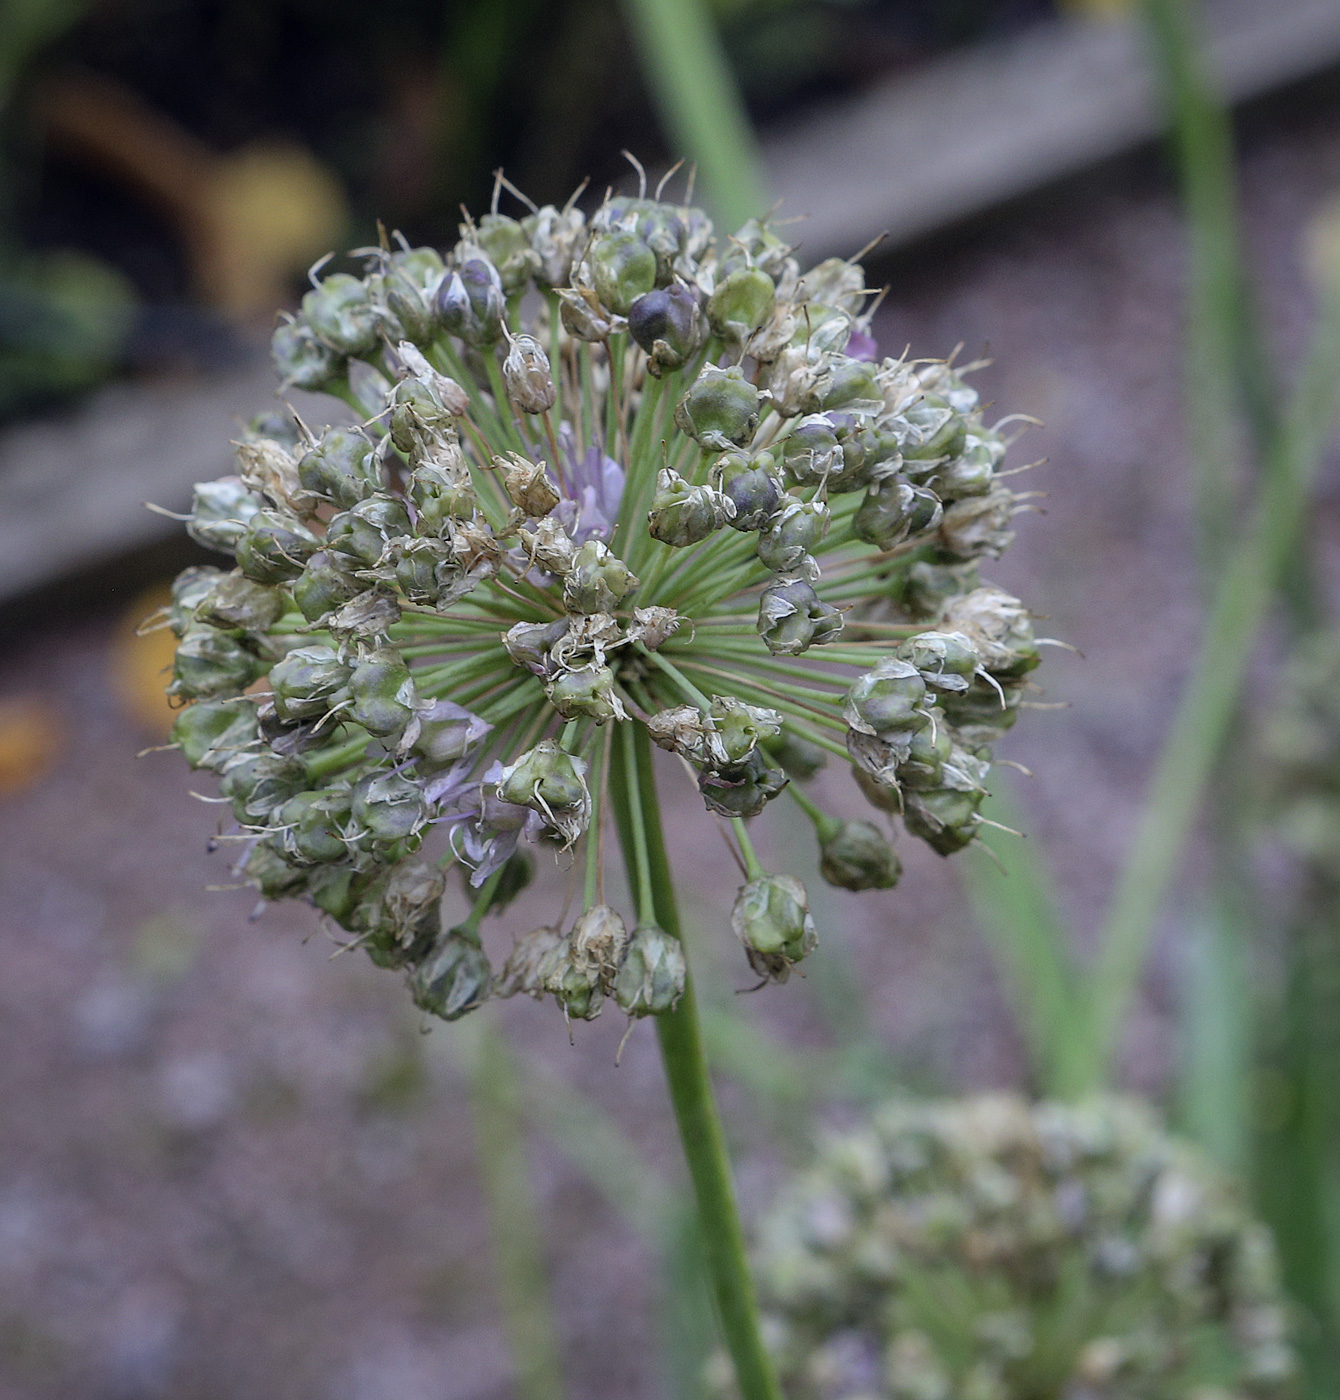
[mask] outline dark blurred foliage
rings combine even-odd
[[[380,217],[418,241],[452,239],[460,203],[486,205],[499,164],[537,201],[563,200],[585,175],[597,190],[628,175],[619,151],[627,146],[652,164],[667,157],[616,0],[393,0],[374,6],[363,0],[105,0],[35,58],[25,81],[35,91],[45,73],[75,70],[113,78],[218,151],[274,134],[300,140],[338,173],[350,192],[363,233]],[[1014,27],[1047,13],[1048,0],[848,0],[844,3],[779,0],[723,0],[716,9],[753,116],[764,121],[792,113],[810,99],[844,92],[954,44]],[[15,137],[22,171],[18,209],[26,238],[37,245],[81,247],[125,270],[150,302],[177,301],[186,295],[186,269],[169,231],[131,196],[58,158],[43,159],[35,128]]]

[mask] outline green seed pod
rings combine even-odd
[[[966,635],[979,653],[981,667],[998,679],[1020,679],[1034,669],[1041,661],[1029,614],[1020,601],[1001,589],[987,586],[950,601],[944,611],[941,625],[947,630],[960,631]]]
[[[320,865],[306,869],[306,895],[312,905],[344,929],[351,931],[356,904],[369,877],[348,866]]]
[[[725,272],[741,266],[759,268],[775,279],[780,278],[786,268],[788,257],[792,250],[765,222],[756,218],[751,218],[745,222],[737,232],[730,237],[721,255],[721,265]]]
[[[615,692],[615,679],[613,671],[606,665],[595,665],[572,670],[562,670],[546,683],[546,695],[560,717],[569,720],[585,716],[600,724],[625,717],[623,707]]]
[[[418,697],[411,674],[400,654],[392,648],[376,651],[361,659],[347,680],[352,703],[347,717],[380,738],[397,740],[405,731],[414,714]]]
[[[376,352],[380,341],[381,327],[377,310],[364,281],[350,275],[337,273],[329,276],[304,296],[302,303],[303,315],[314,334],[333,351],[342,356],[365,356]]]
[[[781,579],[765,588],[760,599],[757,629],[767,646],[774,654],[797,655],[807,650],[809,646],[835,640],[842,633],[842,615],[835,607],[820,600],[809,582],[803,579]]]
[[[348,788],[334,788],[299,793],[284,803],[275,814],[275,821],[282,829],[283,846],[287,856],[297,864],[329,864],[347,859],[350,847],[343,834],[350,815],[350,794]]]
[[[387,472],[372,444],[362,432],[355,429],[332,427],[326,429],[318,440],[309,447],[298,461],[299,480],[305,489],[343,509],[347,509],[377,492],[384,491],[387,485]]]
[[[556,740],[546,739],[504,767],[497,785],[498,796],[504,801],[537,811],[556,823],[569,819],[580,821],[578,830],[583,829],[589,816],[591,798],[585,780],[586,762],[568,754]]]
[[[740,268],[730,272],[718,282],[707,303],[707,316],[712,329],[727,345],[741,350],[754,334],[771,320],[776,306],[776,289],[772,278],[759,268]]]
[[[450,522],[467,521],[474,516],[478,503],[476,493],[465,463],[434,461],[421,464],[415,468],[409,479],[408,493],[416,511],[418,533],[426,535],[443,535],[449,532]]]
[[[871,805],[884,812],[900,813],[903,809],[902,790],[895,776],[886,779],[868,771],[858,764],[852,763],[852,776],[862,794]],[[939,773],[937,769],[935,782],[926,785],[933,786],[939,782]]]
[[[269,824],[274,815],[285,802],[308,787],[308,774],[303,762],[294,757],[264,752],[252,756],[248,754],[226,767],[220,777],[220,793],[230,801],[237,820],[245,825],[257,826]]]
[[[638,588],[639,580],[618,557],[614,555],[602,541],[592,538],[577,549],[564,582],[563,594],[564,602],[571,610],[585,614],[607,613],[615,610],[622,600]]]
[[[936,467],[925,482],[946,504],[963,499],[985,496],[995,483],[995,460],[986,446],[978,442]]]
[[[264,671],[264,663],[240,641],[228,632],[202,623],[194,623],[188,627],[176,649],[173,666],[173,679],[167,689],[169,695],[186,699],[218,699],[238,696]]]
[[[876,377],[876,365],[843,355],[834,354],[816,379],[810,393],[802,397],[801,408],[808,413],[841,411],[848,413],[880,413],[884,407],[883,393]]]
[[[723,453],[713,467],[719,490],[734,505],[734,515],[726,522],[739,531],[760,531],[781,505],[783,498],[782,489],[776,477],[775,459],[772,453],[764,451],[751,456],[737,451]]]
[[[698,786],[709,811],[731,818],[746,818],[755,816],[786,787],[789,780],[784,770],[769,760],[765,752],[756,749],[742,762],[717,769],[705,770],[698,775]]]
[[[653,250],[634,233],[613,233],[598,237],[592,243],[587,255],[595,290],[602,304],[618,315],[627,316],[636,301],[655,287],[657,282],[657,258]]]
[[[500,336],[505,312],[505,296],[498,270],[484,259],[470,259],[444,278],[437,292],[436,309],[440,322],[449,333],[459,337],[472,348],[483,349],[495,343]]]
[[[418,731],[408,748],[416,760],[416,769],[422,776],[441,772],[473,754],[492,727],[478,716],[451,701],[438,700],[418,709]]]
[[[747,444],[758,426],[760,400],[758,391],[737,365],[723,369],[707,365],[675,408],[675,424],[707,450],[724,451]]]
[[[863,820],[835,820],[820,836],[820,873],[829,884],[857,892],[872,889],[888,889],[895,885],[901,873],[901,861],[883,834],[873,823]]]
[[[220,577],[208,594],[199,603],[196,615],[199,621],[218,627],[264,633],[268,632],[287,610],[288,601],[281,590],[254,582],[238,572]]]
[[[423,963],[410,976],[409,985],[413,1002],[422,1010],[447,1021],[453,1021],[476,1009],[488,999],[492,986],[492,972],[486,957],[476,941],[454,929],[440,937]]]
[[[977,675],[965,692],[944,694],[939,706],[947,723],[953,726],[961,741],[972,747],[993,743],[1013,726],[1018,717],[1022,688],[1018,683],[994,681],[994,677]]]
[[[386,310],[394,322],[394,339],[406,340],[417,346],[429,345],[439,330],[434,292],[447,273],[441,257],[430,247],[392,253],[389,267],[380,285]]]
[[[884,479],[870,489],[853,519],[853,529],[860,538],[882,550],[890,549],[910,538],[935,529],[940,523],[943,508],[937,497],[928,489],[913,486],[900,476],[895,475]]]
[[[379,966],[395,968],[420,963],[428,957],[441,932],[441,902],[446,888],[442,874],[422,861],[410,859],[376,874],[362,892],[353,914],[352,927],[364,935],[363,944],[373,962]]]
[[[721,762],[732,764],[743,762],[752,755],[759,744],[778,735],[781,729],[782,717],[778,711],[749,704],[734,697],[713,696],[708,711],[721,756]]]
[[[972,843],[981,822],[978,810],[986,794],[982,790],[953,787],[941,787],[918,791],[909,791],[904,798],[903,821],[909,833],[922,840],[943,857],[952,854]]]
[[[475,240],[497,270],[504,294],[509,298],[515,297],[525,289],[530,280],[541,268],[541,259],[532,246],[526,229],[522,223],[508,216],[491,213],[481,217],[474,232]]]
[[[663,288],[655,289],[638,298],[628,310],[629,330],[633,338],[649,355],[648,371],[658,378],[686,363],[702,341],[701,317],[696,296],[688,286],[677,282]]]
[[[403,503],[394,497],[375,494],[332,518],[328,524],[325,543],[326,550],[337,563],[344,562],[348,568],[374,568],[383,560],[390,540],[411,535],[413,528]]]
[[[663,1014],[676,1008],[685,988],[687,973],[687,963],[681,942],[657,926],[642,924],[635,929],[613,983],[613,992],[618,1005],[631,1017]]]
[[[672,547],[684,547],[701,542],[733,516],[734,506],[728,497],[709,486],[693,486],[675,471],[663,467],[657,474],[657,488],[648,516],[648,530],[652,537]]]
[[[193,540],[204,547],[224,553],[233,553],[246,530],[248,522],[265,507],[264,498],[246,488],[239,478],[232,476],[215,481],[197,484],[194,488],[190,517],[186,524],[186,531]]]
[[[528,414],[544,414],[557,402],[557,388],[554,382],[548,357],[540,342],[530,335],[519,335],[512,339],[502,366],[502,374],[507,395],[516,407]]]
[[[179,712],[173,725],[172,738],[192,768],[217,771],[259,742],[260,735],[256,705],[245,697],[229,699],[197,701]]]
[[[259,842],[252,847],[236,872],[250,885],[257,889],[264,899],[274,901],[297,896],[304,891],[308,880],[308,872],[291,864],[268,840]]]
[[[171,586],[172,601],[166,607],[166,621],[176,636],[181,637],[191,622],[195,620],[197,608],[228,575],[222,570],[209,566],[190,566],[177,575]],[[157,614],[146,622],[146,626],[152,625],[158,618]]]
[[[603,1008],[604,992],[598,973],[581,963],[574,963],[570,956],[570,939],[565,939],[560,949],[560,956],[547,966],[546,990],[552,993],[568,1019],[591,1021],[597,1018]]]
[[[323,718],[348,698],[348,685],[353,669],[331,647],[320,645],[295,648],[272,668],[269,675],[276,711],[281,720],[290,723]]]
[[[932,393],[926,393],[903,410],[895,427],[902,439],[901,448],[903,457],[909,462],[953,457],[961,453],[965,444],[966,426],[963,419],[942,396]]]
[[[383,769],[367,774],[354,785],[352,799],[352,815],[356,828],[378,842],[386,843],[399,841],[418,834],[429,819],[429,809],[420,787],[409,778]]]
[[[363,591],[363,586],[340,567],[325,550],[321,550],[311,556],[291,588],[294,599],[305,619],[312,624],[320,622]]]
[[[441,539],[405,539],[395,540],[391,547],[394,558],[394,572],[396,584],[409,602],[417,604],[434,605],[451,593],[453,584],[461,578],[459,563],[449,544]]]
[[[947,722],[928,726],[917,731],[912,737],[907,757],[897,765],[897,780],[900,787],[921,790],[936,787],[942,783],[945,763],[949,760],[953,745],[953,737],[949,726],[954,722],[946,712],[945,718]]]
[[[951,598],[970,592],[979,586],[977,563],[948,565],[919,560],[912,563],[905,572],[896,576],[890,596],[895,603],[915,621],[938,617],[945,605]]]
[[[927,631],[909,639],[897,648],[896,656],[914,665],[929,688],[940,691],[966,691],[980,663],[978,652],[972,641],[961,632]]]
[[[811,555],[827,534],[832,513],[826,503],[818,499],[806,502],[786,496],[766,527],[759,533],[757,545],[758,558],[768,568],[783,575],[802,575],[812,579],[818,576],[818,569]]]
[[[824,415],[811,415],[798,421],[782,443],[782,468],[789,483],[801,487],[816,487],[827,482],[843,469],[843,452],[833,420]]]
[[[844,716],[850,726],[860,732],[886,739],[915,732],[930,723],[930,715],[926,707],[927,685],[914,665],[895,656],[882,660],[853,684],[844,703]]]
[[[304,320],[298,319],[281,323],[271,336],[271,358],[285,388],[291,387],[310,392],[321,392],[347,373],[347,358],[321,340]]]
[[[817,944],[817,936],[803,884],[789,875],[765,875],[751,880],[740,889],[731,916],[732,928],[744,947],[751,967],[758,975],[780,982],[786,982],[791,967],[805,957]]]
[[[298,577],[308,560],[320,547],[320,540],[292,517],[263,508],[252,515],[236,547],[237,565],[245,576],[257,583],[272,585],[285,583]]]
[[[835,433],[841,446],[841,461],[828,479],[829,493],[842,493],[864,488],[895,475],[902,465],[898,435],[877,425],[862,426],[858,423],[839,426]]]
[[[778,734],[763,739],[762,744],[766,751],[783,769],[789,778],[795,781],[804,781],[813,777],[827,764],[827,754],[823,748],[796,734],[784,725]]]
[[[389,429],[393,445],[417,465],[429,452],[457,446],[455,421],[469,407],[468,395],[453,380],[435,373],[424,362],[432,378],[415,373],[400,380],[392,391]],[[412,348],[402,343],[397,353],[402,357]]]

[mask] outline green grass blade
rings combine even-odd
[[[643,69],[671,145],[696,165],[700,190],[714,216],[733,230],[750,217],[762,217],[769,206],[754,136],[711,14],[703,0],[625,0],[625,10]]]

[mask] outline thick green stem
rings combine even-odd
[[[702,1041],[691,975],[677,1009],[656,1018],[659,1042],[684,1153],[693,1184],[703,1245],[723,1336],[732,1357],[742,1400],[780,1400],[780,1389],[762,1341],[753,1283],[749,1272],[724,1137],[715,1106]],[[681,936],[674,890],[656,800],[650,743],[644,728],[636,725],[631,765],[620,744],[614,745],[611,791],[629,882],[637,890],[639,868],[632,804],[639,803],[652,903],[659,925],[674,936]]]

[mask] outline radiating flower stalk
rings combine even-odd
[[[1233,1185],[1193,1146],[1164,1134],[1142,1103],[1110,1097],[1075,1105],[987,1096],[927,1103],[891,1102],[858,1128],[826,1140],[812,1166],[793,1180],[762,1222],[757,1263],[767,1336],[790,1396],[807,1400],[1261,1400],[1293,1394],[1298,1366],[1270,1233],[1250,1216]],[[736,1393],[718,1366],[718,1393]]]
[[[946,856],[975,840],[993,743],[1015,721],[1039,655],[1028,610],[976,572],[1010,542],[1012,517],[1027,504],[1003,479],[1007,439],[952,363],[880,357],[869,331],[873,305],[859,264],[832,258],[803,274],[791,248],[766,220],[719,239],[699,208],[638,195],[608,197],[588,219],[574,204],[466,220],[447,255],[394,240],[352,254],[363,270],[316,277],[299,314],[278,327],[272,351],[285,387],[332,394],[353,409],[340,426],[310,425],[292,412],[255,421],[236,446],[236,474],[197,487],[187,529],[197,542],[235,558],[235,569],[187,569],[164,619],[180,636],[170,691],[184,703],[173,737],[192,766],[218,773],[241,877],[268,899],[306,899],[379,965],[404,970],[416,1005],[451,1021],[496,995],[553,998],[569,1022],[594,1019],[611,1000],[630,1018],[682,1015],[687,959],[655,886],[665,857],[648,811],[651,742],[677,756],[729,833],[745,876],[730,922],[757,977],[781,983],[817,942],[802,882],[761,866],[744,824],[788,792],[814,821],[823,878],[854,891],[893,886],[901,869],[889,835],[898,825]],[[533,845],[572,871],[576,912],[521,936],[502,968],[490,967],[478,931],[529,879]],[[867,821],[831,816],[799,785],[831,757],[845,763],[873,809]],[[621,841],[635,906],[619,911],[606,900],[605,865]],[[449,927],[440,916],[448,868],[461,871],[470,912]]]

